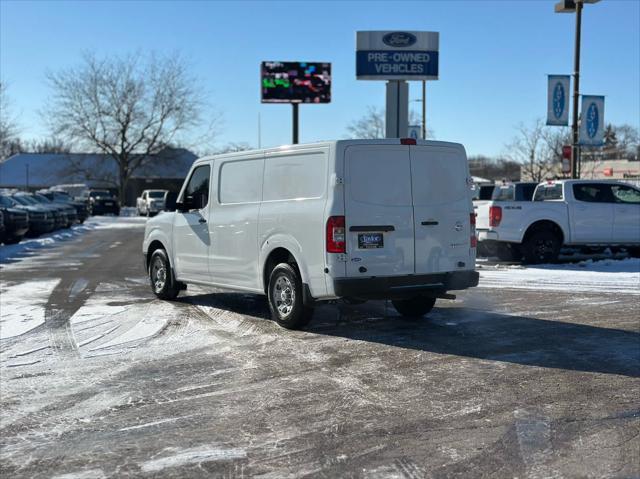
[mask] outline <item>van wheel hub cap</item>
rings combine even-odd
[[[153,264],[152,271],[152,280],[156,291],[160,291],[164,288],[166,281],[166,269],[164,263],[160,258],[156,258]]]
[[[277,277],[272,295],[275,305],[281,317],[285,317],[289,315],[293,309],[293,307],[295,300],[295,290],[290,280],[284,276]]]

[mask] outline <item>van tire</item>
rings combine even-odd
[[[182,285],[175,280],[165,249],[157,249],[152,253],[148,271],[151,288],[154,293],[159,299],[166,300],[174,300],[178,295]]]
[[[430,312],[433,308],[437,298],[429,297],[415,297],[410,299],[400,300],[392,300],[392,303],[396,310],[403,316],[416,318],[421,317]]]
[[[522,247],[525,263],[530,264],[551,263],[557,261],[561,246],[561,240],[551,229],[539,229],[532,232],[523,243]]]
[[[313,314],[313,308],[304,305],[303,296],[303,287],[299,272],[295,267],[287,263],[280,263],[274,267],[270,274],[267,292],[269,306],[273,320],[286,329],[300,329],[309,323]]]

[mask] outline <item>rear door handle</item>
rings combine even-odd
[[[440,223],[437,221],[423,221],[422,220],[421,225],[426,226],[432,226],[437,225]]]
[[[379,231],[386,232],[395,231],[395,227],[392,225],[361,225],[363,226],[357,225],[359,226],[350,226],[349,231],[354,232],[358,232]]]
[[[206,219],[202,218],[201,218],[197,221],[201,224],[203,224],[207,222]]]

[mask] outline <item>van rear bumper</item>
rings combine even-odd
[[[341,297],[351,297],[367,299],[390,299],[411,297],[420,295],[433,296],[452,290],[460,290],[478,286],[479,273],[475,271],[456,271],[445,273],[422,275],[364,278],[353,279],[349,278],[334,279],[333,283],[336,296]]]

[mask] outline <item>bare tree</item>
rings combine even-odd
[[[14,116],[12,115],[8,97],[7,96],[7,88],[6,84],[0,82],[0,160],[3,160],[11,155],[20,151],[21,147],[21,143],[18,137],[18,129],[17,122]]]
[[[385,138],[385,115],[384,111],[374,106],[369,106],[365,115],[359,119],[352,122],[347,126],[347,132],[351,138],[362,139],[378,139]]]
[[[204,102],[193,80],[187,73],[185,64],[177,57],[163,57],[151,56],[145,59],[138,55],[116,58],[97,59],[94,55],[86,54],[78,67],[47,74],[53,93],[52,101],[45,113],[54,135],[85,151],[105,154],[114,161],[117,167],[117,185],[122,199],[128,181],[135,172],[155,159],[154,155],[170,144],[179,141],[179,135],[193,130],[201,124],[201,114]]]
[[[385,125],[385,114],[384,110],[373,106],[369,106],[365,115],[359,119],[351,122],[347,127],[347,131],[350,138],[361,139],[380,139],[385,138],[386,134]],[[422,121],[420,116],[412,109],[409,113],[409,125],[420,125]],[[426,134],[427,138],[433,138],[433,132],[427,128]]]
[[[517,134],[514,138],[511,143],[507,145],[507,158],[522,165],[522,176],[537,182],[542,181],[555,172],[558,158],[554,152],[554,148],[550,148],[548,139],[545,137],[549,135],[545,128],[543,121],[538,118],[531,127],[521,124],[517,127]]]

